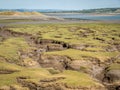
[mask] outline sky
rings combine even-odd
[[[120,7],[120,0],[0,0],[0,8],[3,9],[55,9],[70,10],[78,10],[87,9],[102,8],[107,8]]]

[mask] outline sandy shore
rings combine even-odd
[[[105,21],[101,20],[84,20],[70,19],[63,19],[51,17],[49,18],[45,18],[37,16],[0,16],[0,21],[1,19],[0,26],[10,25],[15,24],[35,24],[50,23],[62,23],[60,24],[69,23],[120,23],[120,20],[103,20]],[[9,22],[1,22],[5,20],[6,20]],[[17,20],[14,22],[9,20]]]

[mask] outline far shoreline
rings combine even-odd
[[[61,13],[62,12],[58,13],[60,12],[54,13],[55,12],[51,13],[52,12],[48,13],[42,13],[45,14],[57,14],[55,15],[63,14],[75,14],[86,15],[99,16],[111,16],[120,15],[120,13],[69,13],[65,12]]]
[[[35,21],[37,20],[33,21],[28,21],[30,20],[26,21],[19,21],[15,22],[1,23],[0,21],[0,27],[3,26],[15,25],[19,25],[30,24],[83,24],[96,23],[101,23],[105,24],[103,23],[108,24],[106,23],[111,24],[109,23],[114,24],[120,24],[120,20],[115,21],[117,20],[112,21],[114,20],[111,20],[107,21],[109,20],[104,21],[100,21],[90,20],[41,20]]]

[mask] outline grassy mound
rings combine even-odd
[[[26,41],[22,38],[12,38],[8,39],[6,41],[2,42],[1,41],[0,48],[0,57],[1,57],[10,62],[19,63],[19,51],[28,52],[29,52],[30,48]]]
[[[15,72],[11,74],[0,74],[0,87],[3,86],[9,85],[7,86],[14,85],[20,85],[17,81],[17,77],[30,77],[26,80],[29,81],[31,81],[37,83],[39,83],[39,81],[44,79],[47,78],[51,78],[51,80],[54,76],[54,78],[57,77],[55,78],[60,77],[65,77],[65,79],[59,80],[55,82],[60,83],[64,83],[71,87],[73,86],[74,87],[87,87],[102,86],[102,85],[88,75],[80,72],[74,71],[72,71],[68,70],[58,74],[50,74],[48,70],[47,69],[39,68],[26,68],[12,64],[5,62],[0,61],[1,62],[0,65],[0,69],[1,69],[5,68],[3,69],[16,70],[20,70],[17,72]]]
[[[44,16],[44,15],[38,12],[21,12],[9,11],[2,11],[4,12],[0,12],[0,15],[37,15]]]
[[[120,70],[120,64],[114,63],[115,64],[111,64],[107,70]]]
[[[16,70],[20,70],[17,72],[15,72],[11,74],[0,74],[0,86],[9,85],[7,86],[12,85],[17,84],[15,85],[19,84],[17,82],[17,77],[21,76],[25,77],[23,76],[27,77],[31,77],[29,78],[34,80],[32,81],[36,81],[40,79],[41,78],[46,77],[44,76],[48,77],[46,76],[50,75],[48,71],[40,68],[38,69],[31,69],[27,68],[29,69],[23,67],[17,66],[17,65],[4,62],[3,61],[0,65],[0,69],[2,70],[3,69]]]
[[[73,88],[74,86],[78,86],[79,87],[80,86],[85,87],[85,86],[89,87],[94,86],[92,87],[102,85],[97,82],[92,78],[88,75],[80,72],[67,70],[68,71],[65,71],[61,74],[64,75],[65,75],[66,79],[59,81],[65,83],[67,83],[70,87],[72,84]]]
[[[114,57],[118,55],[120,53],[118,52],[96,52],[82,51],[73,49],[69,49],[67,50],[59,51],[51,52],[47,52],[44,54],[48,54],[57,55],[55,54],[60,55],[64,55],[70,57],[74,60],[83,60],[85,56],[87,58],[93,58],[91,57],[99,59],[102,63],[103,62],[111,58],[112,57]]]

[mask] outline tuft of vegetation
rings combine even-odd
[[[8,39],[3,42],[1,42],[0,47],[0,57],[1,57],[10,62],[12,62],[16,63],[14,62],[19,63],[20,62],[19,59],[19,53],[20,51],[25,52],[29,52],[30,51],[30,47],[29,46],[25,40],[26,39],[20,38],[12,38]]]
[[[78,87],[82,86],[80,87],[87,87],[85,86],[90,87],[99,86],[103,86],[97,82],[95,82],[95,79],[94,79],[88,75],[87,74],[75,71],[66,70],[66,72],[65,70],[62,74],[67,78],[63,80],[60,81],[67,84],[69,86]]]
[[[115,53],[111,52],[96,52],[82,51],[73,49],[69,49],[67,50],[59,51],[51,52],[47,52],[44,54],[48,54],[57,55],[55,54],[59,55],[63,55],[64,57],[64,55],[69,57],[73,59],[74,60],[84,60],[84,58],[87,58],[88,61],[90,58],[95,58],[101,61],[102,62],[103,62],[111,58],[111,57],[115,57],[115,56],[119,55],[119,52],[113,52]]]
[[[7,64],[3,66],[5,67],[3,68],[8,68],[9,65],[10,67],[14,67],[13,68],[9,68],[9,70],[14,68],[14,69],[18,68],[17,67],[20,69],[18,70],[20,71],[9,74],[0,74],[0,87],[3,86],[18,85],[20,84],[17,82],[17,77],[29,77],[28,81],[29,80],[33,81],[37,81],[43,78],[44,77],[50,76],[49,72],[47,70],[40,68],[32,69],[34,68],[29,69],[31,68],[25,68],[23,67],[17,66],[13,64],[5,63]],[[7,65],[8,65],[7,67],[6,65]]]
[[[115,64],[111,64],[107,70],[120,70],[120,64],[114,63]]]

